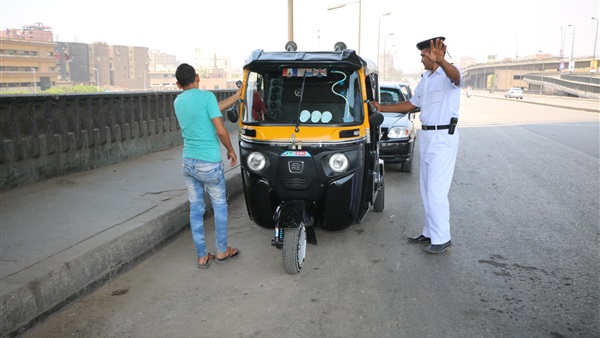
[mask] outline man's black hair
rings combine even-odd
[[[194,83],[196,74],[195,68],[186,63],[184,63],[178,66],[175,76],[177,81],[181,87],[185,87],[193,83]]]

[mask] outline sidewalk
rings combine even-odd
[[[492,94],[487,91],[479,90],[474,90],[472,96],[497,99],[517,101],[520,103],[533,104],[555,107],[564,107],[574,109],[578,109],[584,111],[600,113],[600,101],[596,99],[579,98],[564,96],[558,96],[542,95],[535,93],[524,92],[524,96],[523,100],[519,99],[508,99],[504,98],[504,91],[496,91]],[[464,95],[463,100],[467,99],[466,95],[466,91],[463,90],[462,95]]]
[[[92,291],[99,285],[135,264],[158,249],[161,245],[188,227],[189,219],[189,206],[181,169],[181,146],[105,167],[61,177],[0,193],[0,287],[1,337],[13,336],[42,320],[75,299]],[[242,192],[239,164],[232,168],[222,147],[229,199]],[[237,148],[237,131],[229,133],[233,143]],[[212,212],[210,202],[207,198],[207,211]]]

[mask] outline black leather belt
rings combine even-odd
[[[450,127],[450,125],[422,125],[422,130],[442,130],[449,129]]]

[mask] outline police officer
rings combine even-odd
[[[454,170],[459,140],[459,134],[455,129],[459,115],[461,75],[459,69],[445,59],[446,50],[445,37],[437,37],[417,43],[417,47],[421,54],[421,60],[426,71],[415,89],[415,94],[409,101],[388,105],[383,105],[373,102],[377,109],[382,112],[409,112],[420,106],[420,119],[423,128],[419,133],[420,175],[420,185],[421,195],[425,212],[425,220],[421,236],[407,238],[410,243],[429,244],[425,249],[428,253],[436,254],[444,252],[451,246],[449,201],[448,196]]]

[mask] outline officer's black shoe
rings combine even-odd
[[[445,242],[447,243],[437,245],[431,244],[427,247],[423,249],[426,251],[432,254],[438,254],[442,253],[448,249],[451,245],[451,241]]]
[[[425,235],[421,235],[417,237],[413,237],[409,236],[408,237],[407,236],[409,243],[424,244],[430,244],[431,242],[430,238],[423,236]]]

